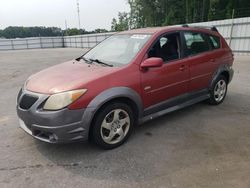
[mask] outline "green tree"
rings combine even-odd
[[[66,30],[64,30],[64,35],[67,36],[79,35],[91,33],[94,33],[94,31],[90,32],[85,31],[87,30],[74,28],[69,28]]]
[[[60,28],[54,27],[47,27],[49,28],[43,27],[16,27],[10,26],[1,31],[0,36],[0,37],[7,38],[18,38],[31,37],[48,36],[58,36],[62,35],[62,31]]]
[[[117,24],[118,24],[116,19],[114,18],[113,17],[111,24],[111,31],[116,31]]]
[[[70,28],[65,31],[65,35],[70,36],[75,35],[79,35],[82,33],[76,28]]]
[[[95,29],[94,32],[95,33],[103,33],[108,32],[108,30],[104,29],[97,28],[99,29]]]
[[[250,16],[250,0],[127,0],[130,7],[130,11],[127,16],[129,28],[133,29],[134,28],[147,27],[168,25],[189,23],[196,22],[201,22],[213,20],[226,19],[231,18],[233,9],[235,10],[235,18],[239,17],[243,17]],[[123,30],[127,27],[120,27],[120,20],[112,19],[112,30]]]
[[[129,28],[129,14],[125,12],[119,12],[118,15],[118,22],[114,17],[111,24],[111,30],[114,31],[121,31],[128,30]]]

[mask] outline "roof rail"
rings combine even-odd
[[[214,26],[208,27],[210,26],[191,26],[191,27],[196,28],[200,28],[209,29],[213,31],[218,32],[218,29]],[[183,27],[190,27],[188,24],[184,24],[184,25],[181,26]]]
[[[188,24],[183,24],[182,27],[189,27]]]

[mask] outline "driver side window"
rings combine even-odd
[[[159,38],[156,42],[151,48],[148,54],[148,57],[157,57],[162,58],[165,63],[169,62],[170,61],[175,60],[180,58],[180,37],[179,33],[171,33],[173,34],[168,34],[163,36]]]

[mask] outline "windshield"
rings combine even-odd
[[[151,35],[140,35],[136,34],[132,35],[133,34],[127,35],[114,35],[105,40],[85,54],[83,57],[86,59],[98,60],[102,62],[107,63],[114,66],[120,66],[125,65],[131,62],[131,61],[136,55],[143,46],[148,40],[150,36]]]

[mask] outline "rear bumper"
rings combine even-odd
[[[234,75],[234,71],[232,67],[229,69],[229,84],[231,82]]]
[[[61,110],[55,111],[45,111],[40,107],[48,97],[48,96],[41,94],[34,93],[27,91],[23,91],[19,96],[17,102],[17,115],[18,113],[20,127],[27,133],[37,139],[45,142],[52,143],[65,143],[77,141],[84,141],[88,139],[88,133],[90,122],[89,118],[85,116],[85,111],[88,111],[87,114],[91,111],[91,109],[85,110],[87,109],[71,110],[66,108]],[[28,93],[30,95],[36,96],[38,99],[30,108],[26,109],[21,108],[19,104],[20,104],[23,96]]]

